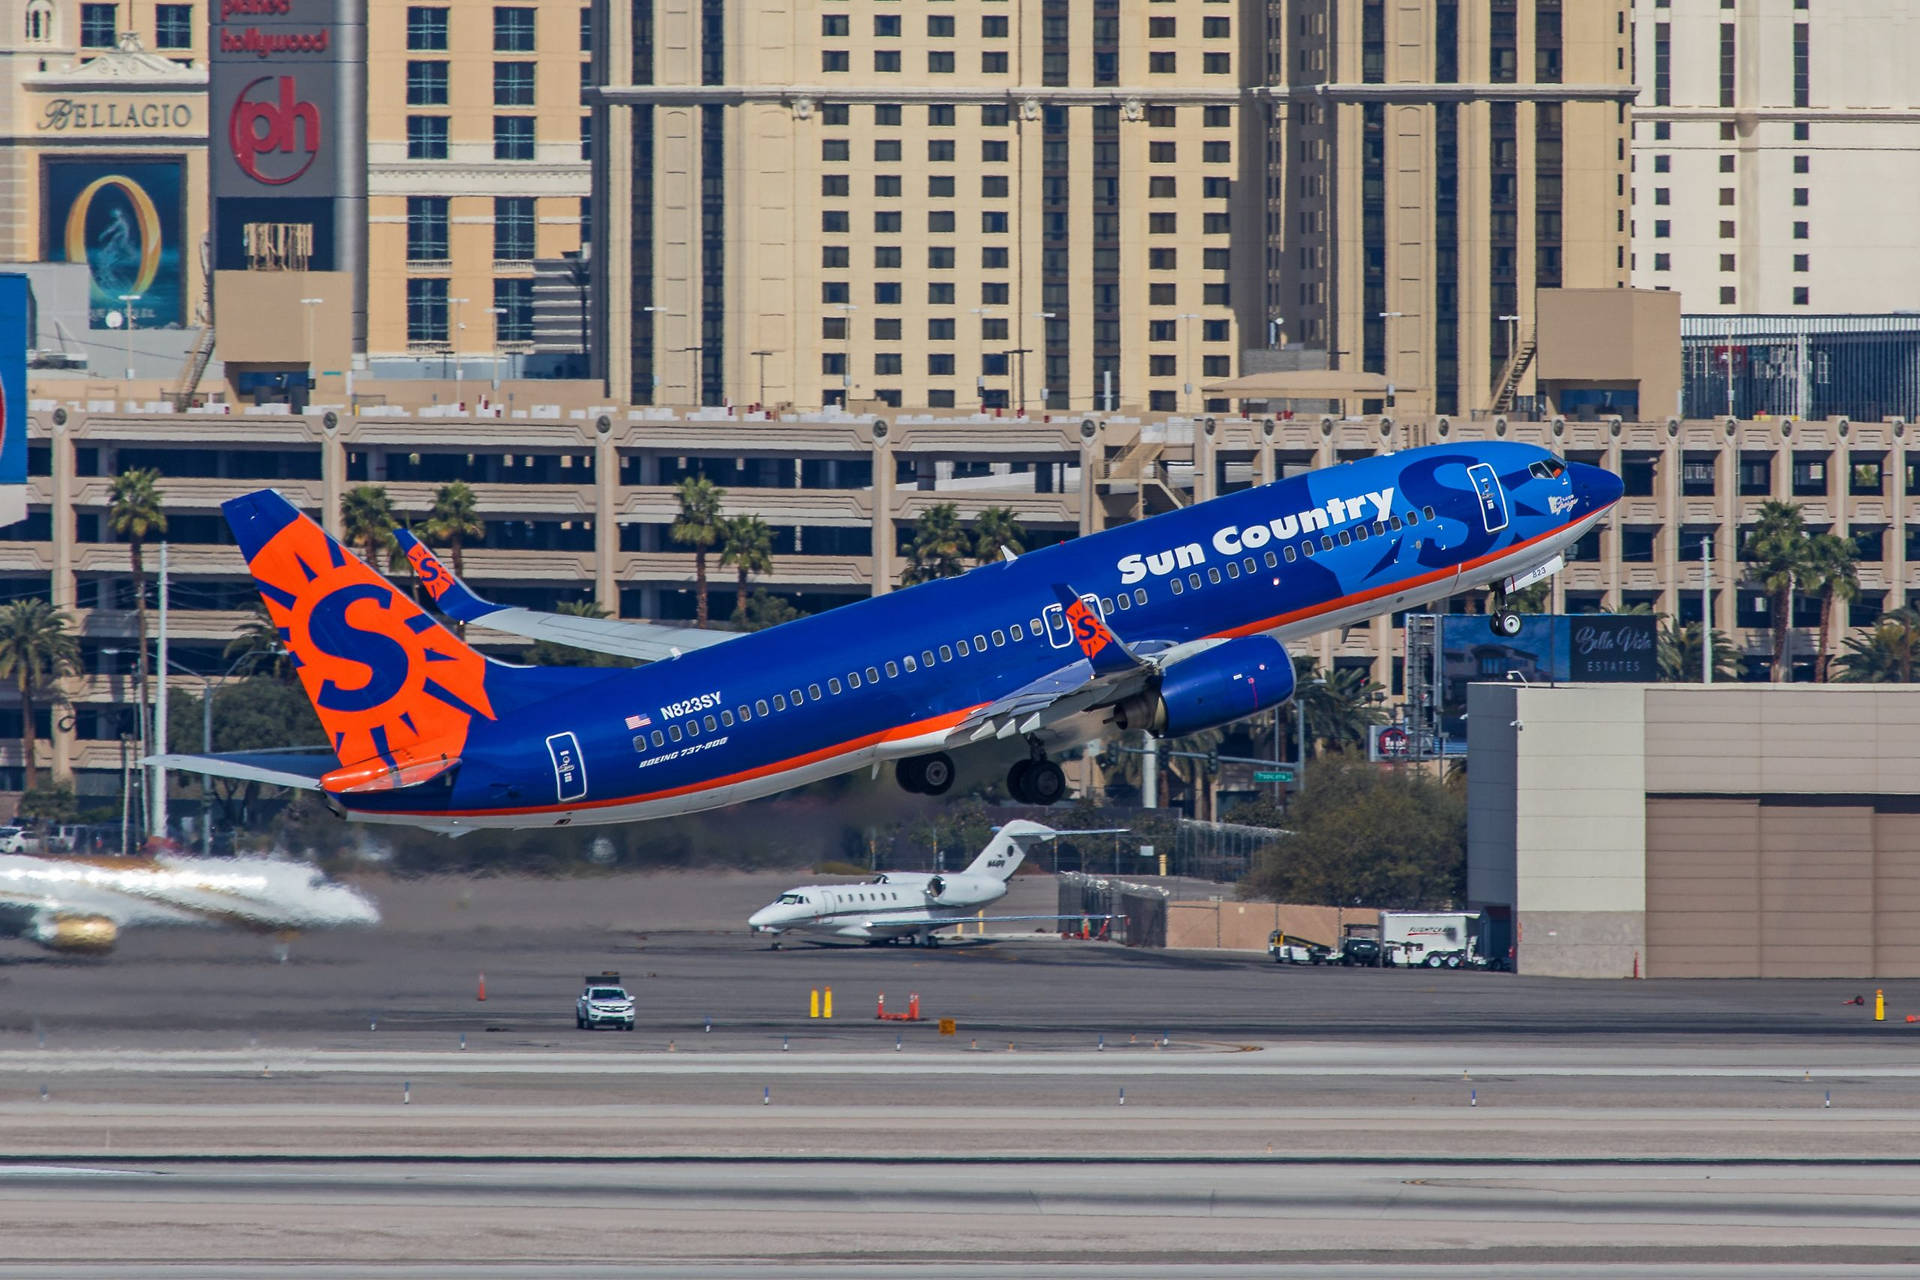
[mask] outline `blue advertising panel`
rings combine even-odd
[[[131,307],[136,328],[181,328],[187,315],[182,236],[183,161],[176,159],[56,159],[46,160],[43,200],[44,256],[47,261],[86,262],[91,274],[90,328],[107,328],[106,314],[123,308],[122,296],[138,295]]]
[[[12,524],[26,517],[25,471],[26,467],[27,350],[30,338],[29,315],[31,302],[27,278],[20,274],[0,274],[0,433],[0,525]]]
[[[1535,684],[1558,682],[1651,682],[1659,679],[1656,620],[1652,615],[1585,614],[1581,615],[1522,615],[1520,634],[1510,638],[1493,635],[1485,615],[1442,615],[1440,643],[1443,678],[1442,715],[1449,725],[1446,736],[1465,735],[1458,723],[1466,708],[1466,687],[1471,682],[1506,679],[1511,672]]]

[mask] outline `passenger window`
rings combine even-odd
[[[710,733],[717,731],[718,726],[718,722],[716,718],[713,714],[708,714],[703,717],[703,724],[706,731]]]
[[[758,713],[763,716],[769,714],[769,705],[766,699],[757,699],[755,705]]]
[[[985,636],[977,634],[973,639],[974,649],[978,652],[983,652],[987,646],[988,643]]]
[[[993,643],[995,647],[1002,647],[1005,642],[1005,637],[1004,632],[1000,629],[995,629],[992,634]]]
[[[746,704],[741,704],[737,710],[738,718],[742,724],[752,721],[752,712],[750,707]]]
[[[1268,568],[1276,568],[1279,560],[1274,551],[1268,550],[1265,554],[1265,563]],[[1293,548],[1289,545],[1283,549],[1287,560],[1291,562],[1294,558]]]
[[[923,666],[930,668],[935,664],[934,652],[931,649],[922,651],[921,658]]]
[[[1243,561],[1245,572],[1249,574],[1253,574],[1257,572],[1257,564],[1255,558],[1251,555],[1247,555]]]
[[[1338,541],[1341,546],[1346,546],[1351,544],[1352,536],[1347,530],[1342,530],[1338,535]]]
[[[1169,584],[1174,595],[1178,595],[1183,593],[1185,589],[1181,579],[1176,577],[1169,580]]]
[[[808,693],[812,700],[817,701],[821,699],[822,693],[820,685],[816,683],[813,683],[808,686]]]
[[[897,664],[893,661],[889,660],[886,664],[886,671],[889,678],[898,678],[900,672]]]
[[[797,688],[789,691],[789,696],[792,703],[796,708],[805,703],[805,698],[801,690]]]
[[[1300,544],[1302,553],[1306,556],[1310,558],[1315,554],[1315,546],[1313,542],[1309,540]]]
[[[1220,571],[1216,566],[1207,570],[1207,576],[1209,581],[1216,585],[1220,584],[1222,580]]]
[[[951,662],[954,658],[954,654],[951,646],[944,644],[939,647],[940,660],[946,662]]]
[[[842,686],[839,678],[829,678],[828,687],[829,692],[835,695],[842,693]]]
[[[1101,600],[1100,605],[1103,616],[1112,614],[1114,610],[1114,602],[1112,598],[1104,596]]]
[[[1420,521],[1420,514],[1416,511],[1410,511],[1406,514],[1405,521],[1407,525],[1417,525]]]
[[[1188,580],[1189,584],[1193,589],[1197,590],[1202,587],[1202,580],[1198,572],[1193,572],[1188,575]]]
[[[664,736],[661,730],[656,729],[652,731],[651,738],[653,746],[657,748],[664,746],[665,742]]]
[[[1043,633],[1044,629],[1042,623],[1038,617],[1030,620],[1029,626],[1030,634],[1036,638],[1040,637]]]
[[[672,740],[676,742],[682,741],[683,733],[680,725],[676,723],[669,726],[668,732]]]
[[[1126,612],[1131,606],[1131,597],[1123,593],[1117,597],[1116,603],[1119,609]]]
[[[1009,637],[1012,642],[1018,642],[1024,638],[1024,629],[1018,624],[1013,624],[1009,630]]]
[[[730,728],[734,726],[734,718],[732,710],[723,710],[720,717],[722,725]]]
[[[1291,563],[1295,561],[1297,557],[1295,547],[1291,544],[1287,544],[1282,550],[1285,561]],[[1270,563],[1273,555],[1269,551],[1268,556]]]
[[[877,668],[870,666],[866,669],[866,677],[869,683],[878,683],[880,676]]]
[[[1134,595],[1137,605],[1145,606],[1148,602],[1148,595],[1146,589],[1144,587],[1135,589]]]
[[[1395,514],[1388,523],[1388,527],[1395,532],[1402,530],[1403,523],[1399,515]]]
[[[690,719],[686,724],[686,731],[689,738],[698,738],[700,731],[700,724],[698,719]]]
[[[1318,542],[1322,551],[1330,551],[1334,545],[1334,539],[1329,535],[1323,534]]]
[[[787,708],[787,702],[784,694],[776,694],[773,699],[773,704],[776,711],[785,711]]]
[[[639,734],[634,737],[633,742],[633,746],[636,752],[644,753],[647,748],[647,739],[645,734]]]
[[[1241,569],[1238,562],[1228,562],[1227,567],[1227,577],[1237,579],[1241,574]]]
[[[917,671],[916,661],[913,656],[909,655],[904,658],[905,670],[909,673]]]
[[[1364,523],[1355,527],[1353,534],[1354,538],[1361,540],[1365,540],[1369,535],[1369,526]],[[1343,531],[1343,539],[1346,537]]]
[[[1425,518],[1430,521],[1436,518],[1434,506],[1430,505],[1426,505],[1422,509]]]
[[[962,657],[969,656],[970,652],[968,643],[964,638],[955,642],[955,647],[958,655]]]
[[[847,678],[847,687],[850,689],[857,689],[861,687],[861,675],[856,671],[850,672]]]

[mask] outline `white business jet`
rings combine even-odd
[[[813,935],[806,941],[860,941],[875,945],[906,940],[909,945],[937,946],[939,929],[971,923],[1062,919],[1059,914],[982,916],[973,912],[1007,895],[1008,882],[1025,857],[1027,844],[1064,835],[1109,834],[1124,830],[1062,831],[1027,820],[1013,820],[1001,827],[972,864],[959,873],[882,872],[866,883],[800,886],[787,891],[749,918],[751,932],[772,934],[775,950],[786,933]]]

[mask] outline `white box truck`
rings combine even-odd
[[[1408,967],[1448,968],[1479,967],[1485,962],[1478,954],[1479,912],[1381,912],[1382,939],[1397,965]]]

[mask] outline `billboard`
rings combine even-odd
[[[31,299],[27,277],[21,274],[0,274],[0,526],[15,523],[26,516],[26,448],[27,352],[32,330],[30,325]]]
[[[1466,686],[1472,682],[1507,679],[1512,672],[1531,683],[1576,682],[1651,682],[1659,679],[1656,619],[1651,615],[1584,614],[1580,615],[1522,615],[1520,634],[1510,638],[1493,635],[1485,615],[1444,615],[1440,616],[1441,709],[1447,737],[1464,736],[1464,728],[1458,723],[1466,710]]]
[[[47,159],[43,170],[43,260],[87,264],[90,273],[89,326],[104,330],[108,313],[130,306],[136,328],[180,328],[186,321],[186,277],[183,254],[183,158],[160,159]],[[125,295],[138,295],[131,305],[119,301]]]

